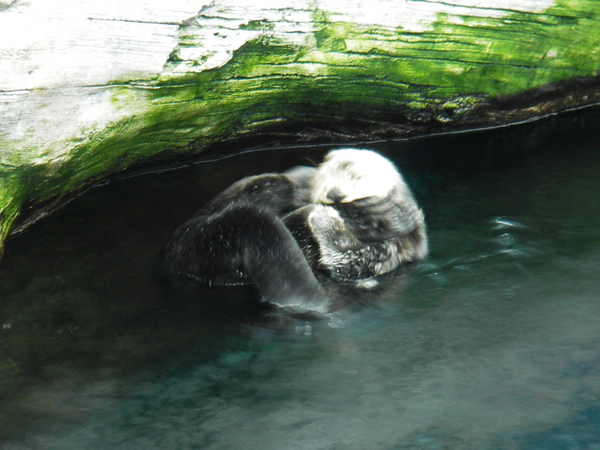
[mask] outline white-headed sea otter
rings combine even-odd
[[[345,149],[329,152],[311,180],[311,203],[290,213],[284,220],[287,226],[298,241],[312,267],[325,273],[336,282],[362,282],[391,271],[402,265],[421,260],[427,255],[428,249],[424,216],[415,201],[405,181],[391,162],[377,153],[367,150]]]
[[[276,305],[327,313],[331,304],[317,276],[326,276],[335,281],[363,283],[403,265],[422,259],[427,253],[427,241],[423,214],[416,204],[408,187],[392,163],[377,153],[367,150],[344,149],[330,152],[318,168],[296,167],[280,174],[266,174],[242,179],[218,195],[189,220],[176,230],[165,251],[165,263],[168,273],[177,281],[209,287],[255,283],[264,300]]]

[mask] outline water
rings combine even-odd
[[[173,229],[216,193],[243,176],[319,160],[326,148],[250,154],[171,172],[147,175],[93,190],[9,241],[0,271],[0,449],[243,449],[380,450],[501,449],[600,449],[600,117],[600,111],[594,110],[500,131],[430,138],[371,146],[392,157],[401,168],[427,215],[432,256],[414,273],[385,281],[383,291],[329,320],[317,321],[294,317],[255,321],[242,312],[220,315],[212,311],[192,311],[178,306],[155,279],[154,262]]]

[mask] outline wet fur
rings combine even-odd
[[[315,169],[307,168],[296,168],[282,174],[269,174],[246,178],[235,183],[212,200],[193,217],[176,230],[165,251],[165,267],[177,286],[189,288],[191,282],[206,289],[218,286],[232,286],[255,283],[264,299],[275,305],[322,311],[327,311],[327,295],[314,275],[299,246],[281,219],[283,215],[307,203],[309,199],[310,181]]]
[[[200,288],[204,290],[203,297],[210,297],[211,289],[217,286],[237,292],[236,286],[255,284],[264,300],[275,305],[320,312],[329,311],[330,301],[317,276],[335,281],[372,287],[371,279],[424,258],[427,253],[427,241],[423,214],[416,204],[406,183],[391,162],[376,153],[365,150],[337,150],[329,153],[319,168],[297,167],[281,174],[268,174],[245,178],[235,183],[212,200],[193,217],[176,230],[165,251],[166,270],[178,287],[194,296]]]
[[[374,152],[367,150],[346,149],[330,152],[314,176],[311,194],[312,203],[296,210],[285,218],[285,222],[299,242],[313,270],[322,272],[335,281],[361,283],[391,271],[402,265],[407,265],[423,259],[428,254],[428,248],[424,216],[414,199],[410,190],[401,175],[389,160]]]

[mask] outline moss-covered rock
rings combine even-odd
[[[358,1],[284,2],[273,8],[227,0],[194,4],[180,0],[164,6],[156,0],[150,8],[121,10],[82,0],[66,9],[58,4],[45,11],[38,0],[17,8],[19,1],[0,6],[0,49],[3,55],[0,70],[0,241],[91,185],[131,170],[143,170],[184,160],[230,154],[242,148],[299,143],[348,143],[483,126],[502,125],[600,101],[597,76],[600,70],[600,3],[594,0],[496,0],[483,8],[474,0],[435,2]]]

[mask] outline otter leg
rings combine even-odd
[[[240,242],[243,249],[243,257],[245,269],[256,284],[265,300],[278,306],[292,307],[326,313],[329,307],[329,300],[323,288],[313,273],[300,247],[281,219],[268,212],[249,208],[246,212],[246,226],[241,230]]]

